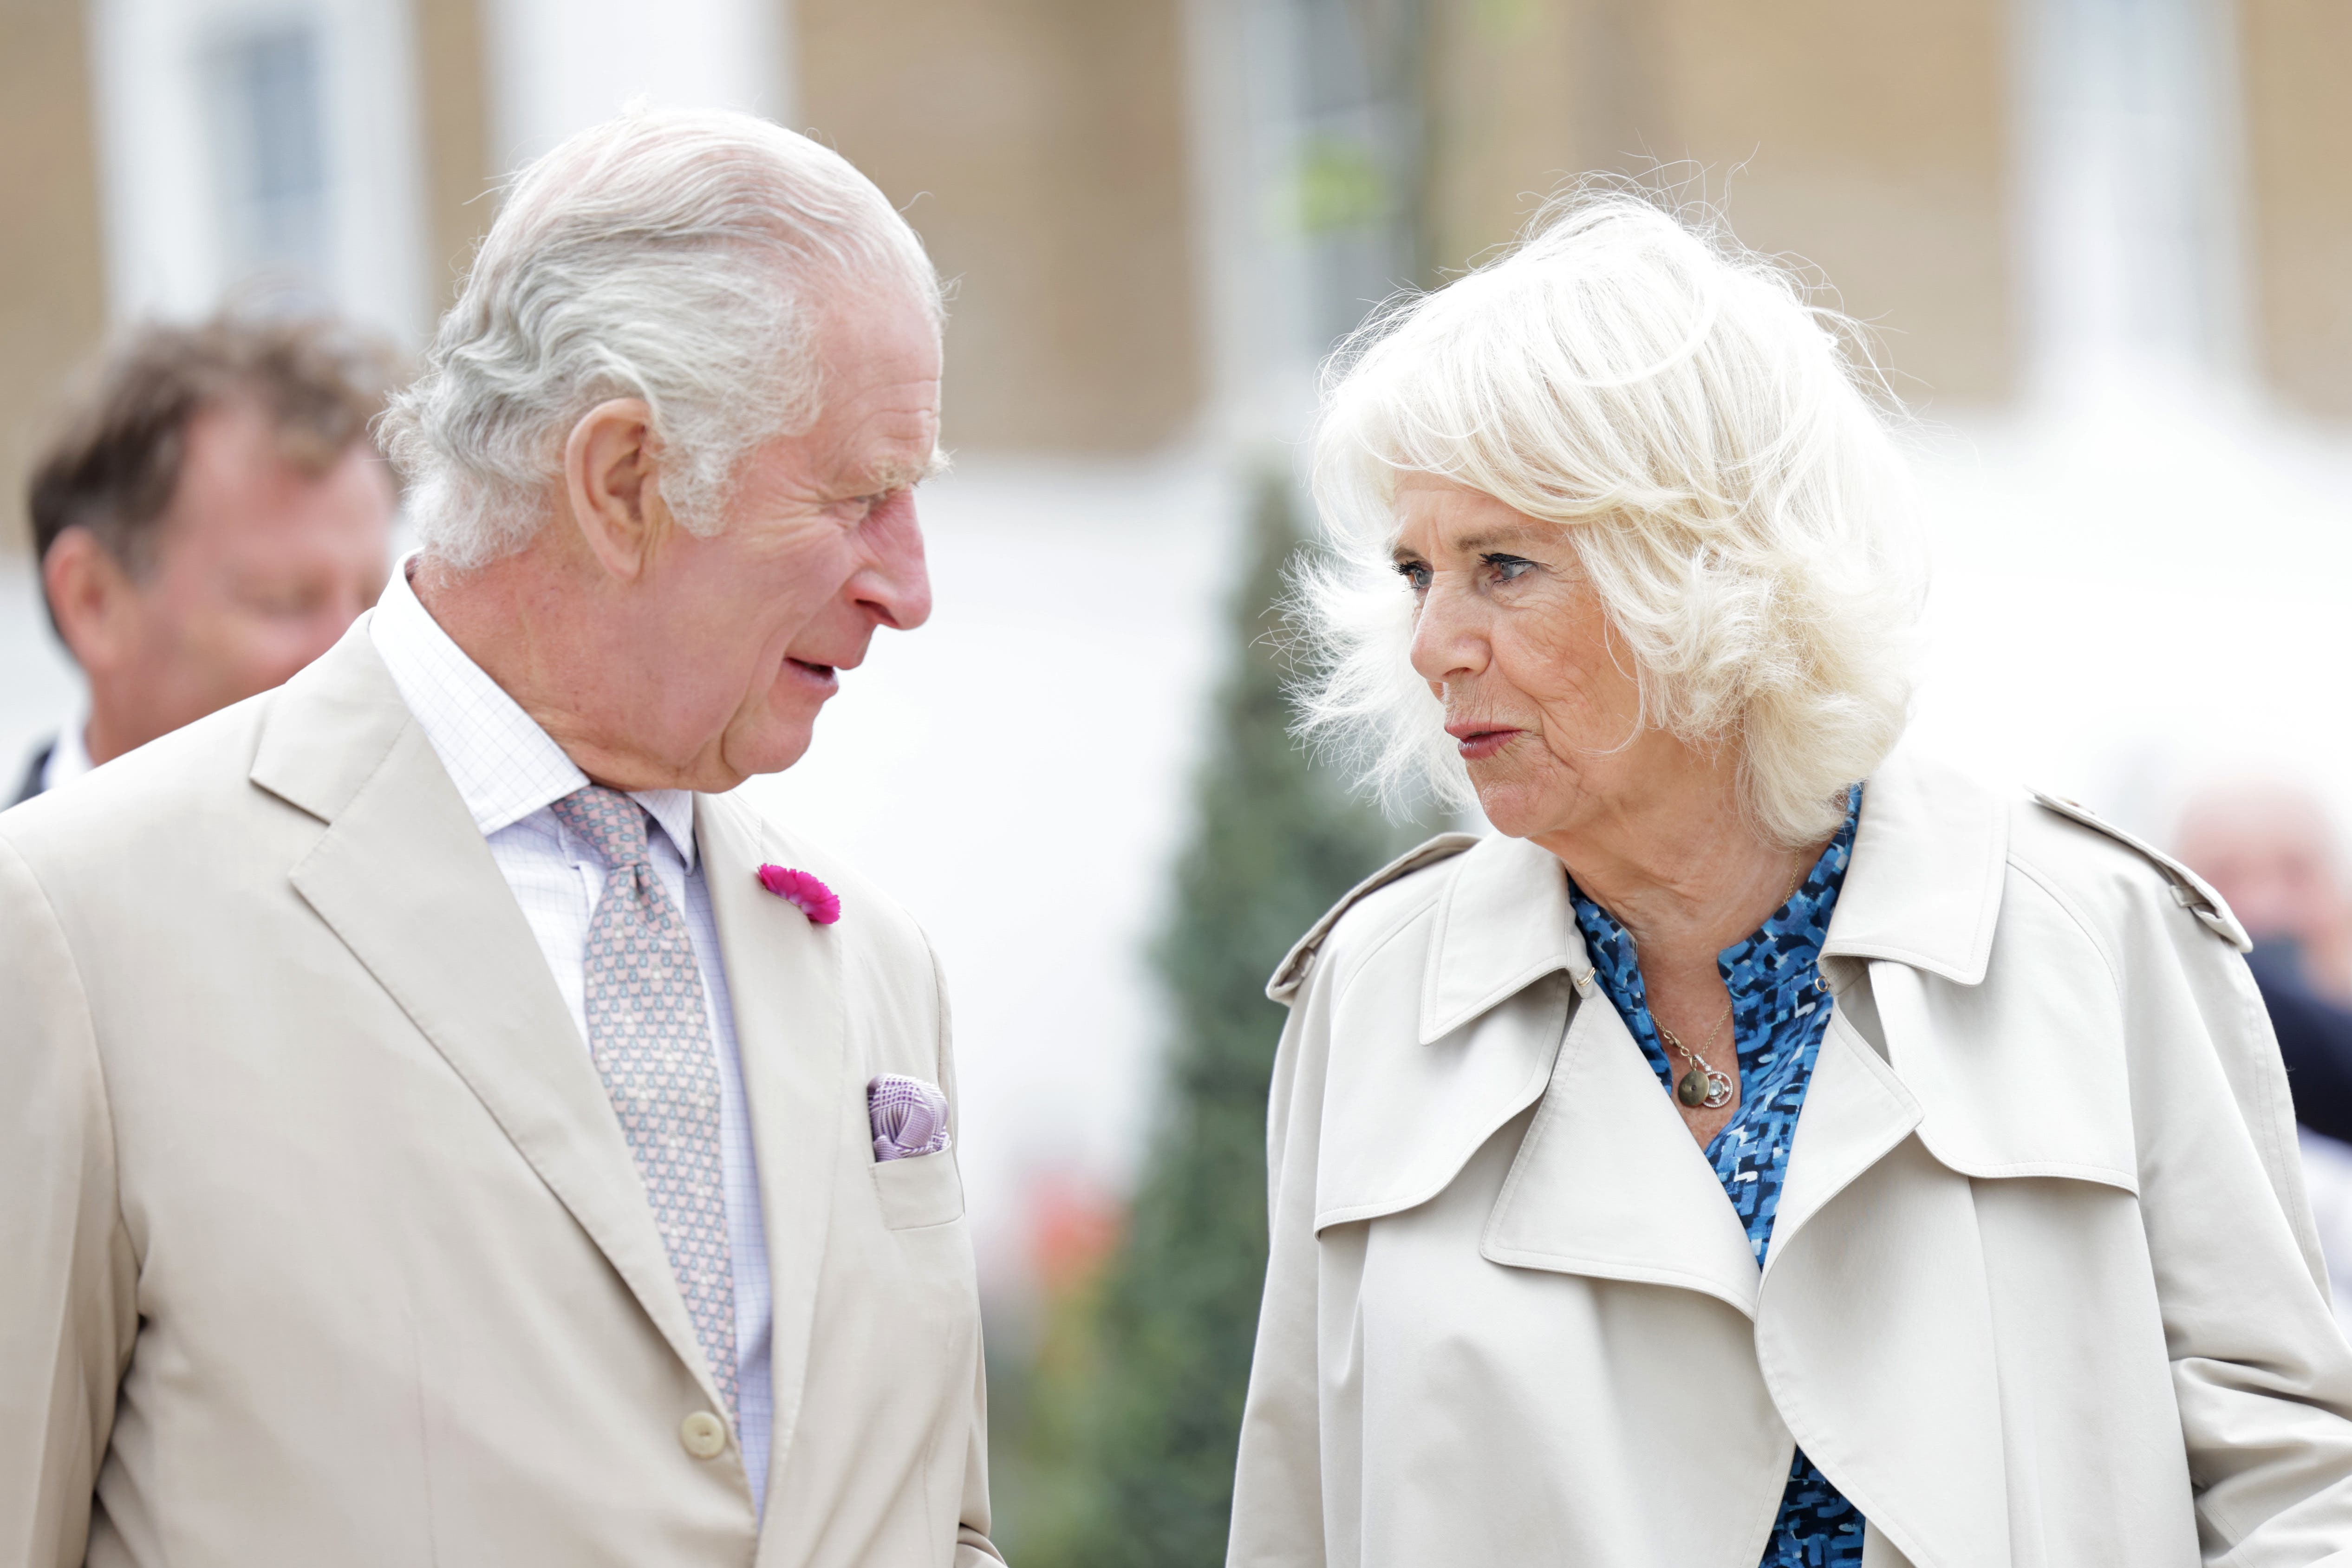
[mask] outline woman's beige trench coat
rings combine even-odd
[[[2352,1356],[2331,1314],[2302,1186],[2286,1082],[2233,918],[2202,883],[2058,801],[2003,796],[1901,756],[1872,780],[1822,964],[1838,1000],[1797,1130],[1767,1265],[1761,1272],[1714,1174],[1591,972],[1558,862],[1523,841],[1441,838],[1357,891],[1293,951],[1270,989],[1292,1009],[1276,1067],[1270,1127],[1272,1258],[1242,1441],[1230,1559],[1236,1567],[1756,1568],[1798,1443],[1868,1519],[1868,1568],[2352,1567]]]

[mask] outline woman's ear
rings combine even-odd
[[[565,444],[564,473],[572,519],[591,551],[614,577],[632,582],[642,574],[671,527],[672,517],[659,493],[660,455],[651,429],[651,409],[642,399],[611,400],[589,410],[574,425]]]

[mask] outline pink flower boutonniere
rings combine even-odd
[[[757,871],[758,879],[766,890],[797,906],[814,925],[832,925],[840,918],[841,907],[839,897],[820,879],[809,873],[772,864],[761,864]]]

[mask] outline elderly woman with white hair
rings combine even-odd
[[[1241,1446],[1230,1561],[1239,1568],[1563,1563],[1603,1568],[2055,1568],[2352,1563],[2352,1356],[2330,1313],[2278,1058],[2226,906],[2189,873],[2065,801],[1990,789],[1900,749],[1923,583],[1889,423],[1825,319],[1782,272],[1628,196],[1581,197],[1506,257],[1388,314],[1341,362],[1318,437],[1317,487],[1341,558],[1307,596],[1328,654],[1309,728],[1366,739],[1374,777],[1480,805],[1496,835],[1441,837],[1366,882],[1300,941],[1270,988],[1289,1008],[1269,1117],[1271,1262]]]

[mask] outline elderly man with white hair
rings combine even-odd
[[[761,1564],[869,1568],[991,1563],[975,1280],[954,1155],[947,1004],[924,936],[877,891],[726,793],[802,756],[819,710],[879,627],[918,627],[930,606],[911,488],[937,463],[940,293],[917,238],[867,180],[814,142],[740,115],[634,113],[559,146],[515,185],[391,431],[412,482],[422,549],[345,640],[297,677],[0,819],[0,1564]]]
[[[1243,1433],[1229,1562],[1236,1568],[1567,1563],[1598,1568],[2282,1568],[2352,1563],[2352,1354],[2331,1316],[2277,1051],[2241,956],[2245,933],[2202,881],[2069,802],[1986,787],[1899,747],[1911,690],[1905,653],[1922,594],[1896,447],[1837,334],[1778,268],[1631,196],[1577,200],[1508,256],[1384,317],[1335,376],[1318,446],[1318,486],[1343,562],[1309,596],[1330,660],[1309,701],[1315,726],[1365,739],[1374,776],[1421,780],[1486,813],[1495,836],[1442,838],[1373,877],[1305,937],[1272,983],[1291,1011],[1274,1078],[1270,1270]]]

